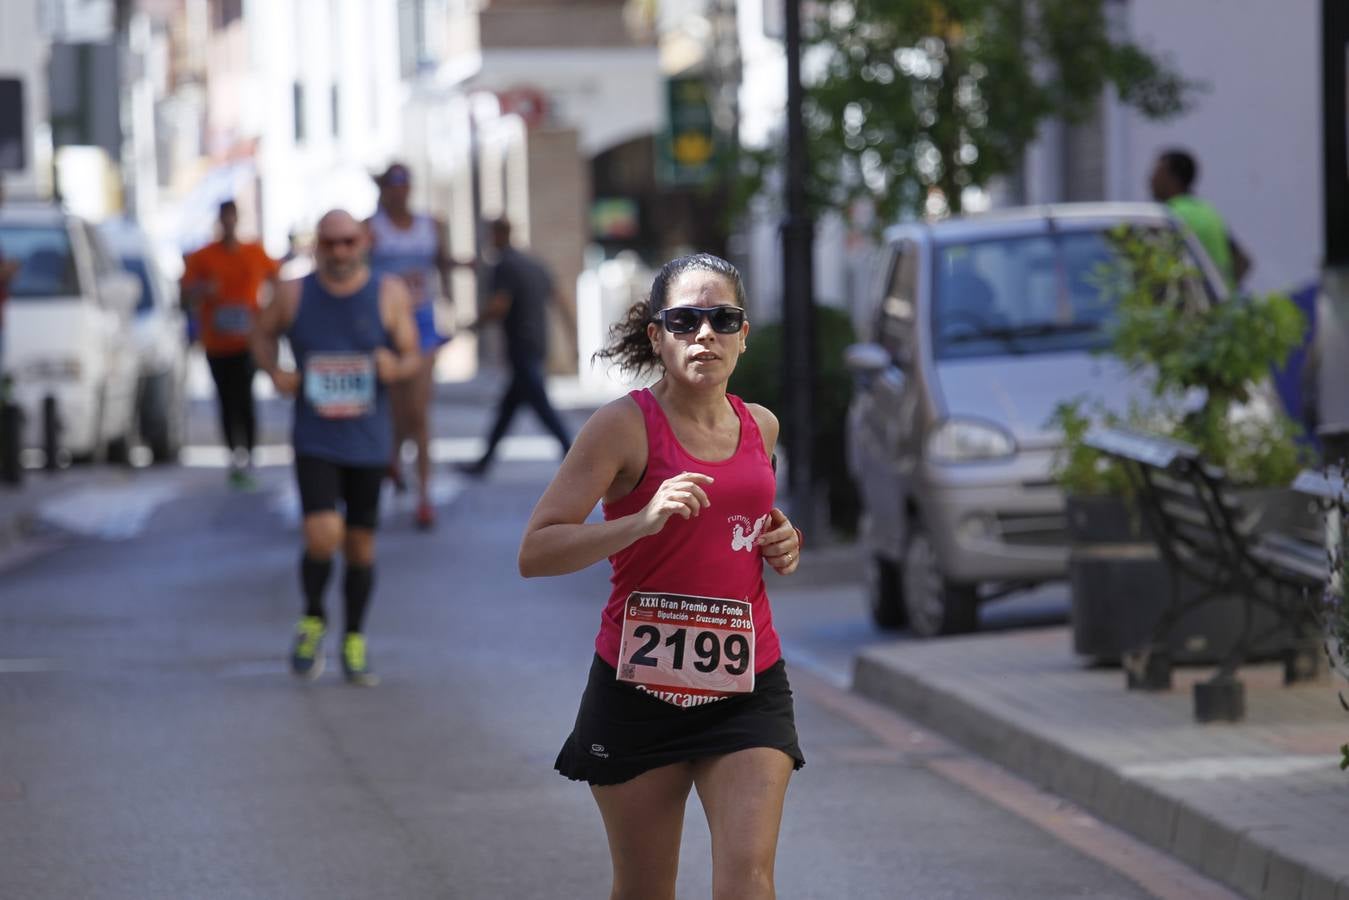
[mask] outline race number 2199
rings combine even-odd
[[[751,691],[754,683],[754,628],[750,602],[744,600],[658,593],[634,592],[625,605],[617,678],[646,687],[651,693],[668,694],[671,690],[698,696],[720,696]]]

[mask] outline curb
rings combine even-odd
[[[1229,824],[1192,802],[1129,776],[1104,763],[1077,752],[998,716],[974,701],[886,663],[875,650],[867,650],[855,657],[853,691],[886,705],[1030,781],[1070,801],[1253,900],[1349,900],[1349,881],[1319,867],[1301,847],[1279,847],[1279,835],[1267,831],[1257,835]]]
[[[36,510],[38,503],[30,498],[22,498],[30,502],[14,500],[12,509],[6,493],[12,488],[0,488],[0,555],[7,554],[32,538],[38,529]]]

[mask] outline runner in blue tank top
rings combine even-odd
[[[379,493],[393,443],[387,386],[410,377],[419,368],[418,339],[407,290],[400,278],[374,276],[364,261],[368,236],[360,223],[345,211],[335,210],[322,217],[317,228],[316,273],[282,283],[273,302],[262,311],[253,338],[254,355],[281,395],[295,397],[292,439],[304,524],[304,550],[300,570],[306,610],[296,629],[291,658],[292,672],[306,679],[316,678],[322,670],[321,644],[327,628],[323,597],[339,547],[345,559],[344,583],[345,615],[341,662],[347,681],[365,686],[376,683],[368,663],[362,624],[372,590]],[[291,345],[297,369],[282,369],[278,363],[278,342],[283,334]],[[341,499],[344,517],[337,510]]]

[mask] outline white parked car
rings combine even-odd
[[[133,321],[133,330],[138,357],[137,422],[139,436],[150,450],[156,463],[176,460],[183,443],[186,427],[186,380],[188,353],[186,318],[179,302],[177,282],[166,277],[144,232],[135,223],[120,219],[102,223],[98,228],[110,252],[126,270],[136,276],[142,288]]]
[[[23,448],[42,448],[52,457],[127,459],[135,428],[138,360],[131,321],[141,293],[137,279],[119,266],[105,248],[96,230],[88,223],[53,204],[12,201],[0,208],[0,247],[5,259],[21,263],[10,287],[10,299],[5,312],[4,367],[13,380],[13,399],[24,412]]]

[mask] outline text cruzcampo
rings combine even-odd
[[[688,708],[707,704],[725,699],[725,696],[691,694],[684,692],[676,692],[655,690],[639,683],[634,685],[637,690],[647,693],[661,700],[677,707]]]

